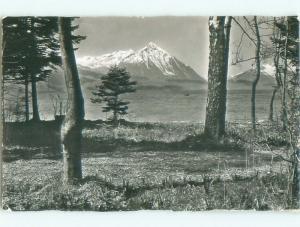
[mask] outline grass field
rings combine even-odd
[[[61,177],[62,169],[61,154],[55,150],[55,139],[50,137],[39,140],[38,135],[33,135],[38,144],[22,142],[18,144],[16,132],[12,133],[17,128],[23,127],[28,129],[29,126],[11,126],[7,128],[7,136],[13,133],[15,139],[7,138],[7,144],[5,152],[4,175],[4,207],[14,210],[36,210],[51,209],[74,210],[95,210],[100,211],[121,210],[158,209],[185,210],[236,209],[255,209],[262,210],[287,208],[287,177],[288,165],[275,154],[286,154],[287,144],[282,135],[275,127],[265,126],[260,126],[257,136],[253,137],[247,125],[233,124],[228,125],[228,134],[227,139],[221,146],[200,137],[203,127],[199,124],[176,123],[172,124],[152,123],[127,123],[115,128],[102,122],[87,122],[83,134],[83,179],[78,185],[66,188],[62,186]],[[40,127],[39,130],[29,130],[33,133],[38,131],[41,136],[41,130],[46,130],[55,138],[56,132],[50,132],[49,128],[56,129],[55,124],[46,123],[30,127]]]

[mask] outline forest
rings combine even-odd
[[[2,19],[1,90],[1,127],[3,131],[2,174],[2,208],[9,210],[77,210],[102,211],[161,210],[197,211],[218,209],[261,210],[300,209],[300,146],[299,141],[300,105],[299,52],[299,23],[296,16],[269,17],[255,16],[212,16],[207,19],[207,30],[209,37],[209,48],[207,81],[205,85],[205,118],[199,117],[198,121],[134,121],[127,117],[143,86],[124,65],[112,65],[103,76],[95,73],[96,82],[92,81],[88,91],[90,96],[85,95],[83,87],[82,70],[78,68],[77,50],[88,37],[78,32],[80,25],[76,17],[6,17]],[[249,111],[250,120],[235,121],[228,117],[230,98],[230,68],[250,61],[254,73],[247,83],[250,87],[249,94],[249,108],[241,111]],[[40,99],[38,85],[48,83],[52,76],[61,72],[65,94],[52,93],[53,119],[47,119],[42,116],[39,107],[44,102]],[[274,82],[264,112],[258,108],[263,76],[263,64],[267,60],[273,67],[271,78]],[[104,118],[86,119],[89,110],[85,104],[89,101],[109,117]],[[233,28],[239,31],[239,42],[231,42]],[[249,45],[250,57],[244,55],[242,49]],[[184,98],[189,99],[193,92],[184,92]],[[143,111],[156,108],[154,102]],[[148,48],[159,50],[154,44],[150,43]],[[180,104],[173,100],[168,104],[175,106]],[[198,86],[196,79],[188,86]],[[160,88],[149,91],[158,93]],[[243,104],[236,102],[237,108]],[[265,120],[258,119],[263,115]]]

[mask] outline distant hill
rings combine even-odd
[[[256,71],[252,69],[250,70],[249,70],[239,74],[232,77],[228,80],[228,88],[231,90],[247,89],[251,90],[252,88],[252,82],[255,80],[256,76]],[[276,79],[271,76],[263,72],[261,72],[260,80],[259,81],[257,87],[258,90],[267,90],[272,89],[275,84],[276,86]]]

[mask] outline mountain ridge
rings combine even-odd
[[[79,69],[85,70],[96,71],[100,73],[106,73],[109,67],[116,65],[121,67],[125,67],[132,75],[138,79],[151,80],[170,80],[174,79],[179,80],[198,80],[205,84],[206,80],[202,77],[192,68],[176,58],[177,57],[172,56],[166,51],[154,43],[150,41],[146,46],[140,49],[135,51],[131,49],[127,50],[123,50],[115,51],[111,53],[105,54],[98,56],[87,56],[78,58],[78,63]]]
[[[245,71],[229,78],[228,81],[228,85],[229,89],[251,89],[252,83],[254,80],[256,76],[256,70],[252,69]],[[272,89],[275,84],[276,86],[276,82],[275,78],[268,74],[262,71],[260,77],[259,81],[257,85],[257,89]]]

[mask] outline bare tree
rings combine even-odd
[[[57,95],[49,95],[49,97],[50,97],[53,109],[53,115],[55,119],[58,118],[59,118],[65,115],[66,111],[67,104],[66,100],[63,100],[63,97],[59,94],[55,94]]]
[[[287,128],[287,120],[288,122],[287,116],[287,112],[286,97],[287,79],[288,60],[287,57],[288,39],[288,32],[286,32],[286,35],[284,39],[284,45],[283,49],[284,49],[283,55],[284,65],[283,69],[282,90],[282,117],[283,129],[286,130]],[[284,21],[286,28],[288,28],[287,20]]]
[[[204,133],[208,136],[217,140],[218,142],[224,136],[225,132],[226,103],[227,91],[228,56],[229,48],[230,29],[232,17],[227,17],[222,16],[218,17],[210,17],[209,20],[210,42],[209,66],[208,73],[208,91],[206,111],[205,128]]]
[[[271,98],[269,106],[269,118],[268,116],[269,121],[272,121],[270,122],[274,121],[274,100],[275,100],[278,89],[278,86],[274,86],[274,87]]]
[[[239,26],[243,33],[241,34],[246,35],[246,36],[255,47],[255,51],[254,56],[246,59],[239,59],[239,51],[237,51],[236,55],[236,59],[234,63],[232,64],[236,64],[242,62],[255,60],[256,70],[256,74],[255,78],[252,83],[251,102],[251,115],[252,129],[256,131],[256,88],[258,83],[260,79],[261,71],[261,66],[262,44],[260,31],[259,24],[268,23],[265,21],[263,21],[259,23],[257,19],[257,16],[253,16],[253,21],[250,21],[247,17],[243,17],[244,21],[245,21],[245,25],[243,25],[235,18],[233,18],[234,22]],[[241,45],[242,41],[241,39],[239,46]]]
[[[274,17],[272,42],[273,44],[273,61],[275,68],[275,72],[276,86],[274,86],[273,93],[270,101],[270,105],[269,120],[273,122],[273,105],[277,91],[281,92],[280,93],[281,107],[281,116],[282,126],[283,130],[287,130],[288,119],[287,112],[287,82],[288,64],[287,59],[288,39],[288,35],[283,35],[283,34],[278,27],[284,25],[286,28],[286,17],[278,18]]]
[[[273,33],[273,37],[272,35],[274,53],[273,54],[273,61],[275,68],[275,74],[276,84],[274,87],[271,98],[269,108],[269,121],[271,121],[271,123],[274,119],[274,103],[275,97],[282,84],[281,81],[279,69],[279,56],[280,58],[279,49],[279,44],[274,41],[277,40],[279,36],[279,32],[277,28],[276,27],[276,19],[274,16]]]
[[[260,78],[261,62],[260,54],[261,48],[261,41],[259,29],[258,25],[257,18],[258,17],[254,16],[254,23],[256,39],[256,46],[255,55],[256,61],[256,77],[252,84],[251,103],[251,114],[252,126],[253,130],[256,130],[256,88]]]
[[[300,89],[299,66],[299,22],[296,17],[292,17],[284,17],[281,21],[277,21],[276,24],[280,35],[275,39],[273,41],[278,49],[278,60],[275,65],[277,69],[278,73],[283,75],[277,77],[281,86],[281,98],[282,106],[284,112],[282,118],[284,128],[286,131],[287,139],[290,144],[288,151],[289,155],[288,159],[284,159],[290,164],[289,172],[288,191],[288,202],[291,208],[299,208],[300,193],[299,186],[300,178],[299,153],[300,141],[299,139],[300,131],[299,127],[300,123]]]
[[[73,184],[82,178],[81,153],[82,124],[84,119],[84,100],[82,94],[76,62],[72,40],[72,26],[71,24],[72,18],[60,17],[59,20],[59,26],[61,49],[62,59],[63,65],[68,98],[68,107],[65,118],[61,127],[61,133],[63,153],[63,179],[65,184]]]

